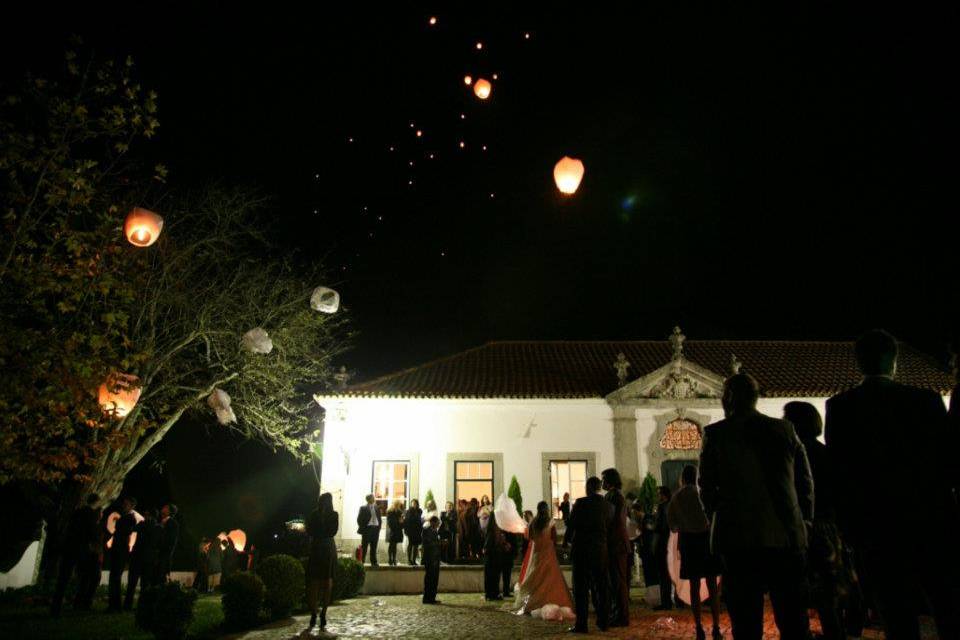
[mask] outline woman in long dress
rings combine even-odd
[[[555,549],[557,536],[548,502],[542,501],[537,506],[537,513],[527,530],[527,537],[530,543],[523,564],[516,594],[517,613],[530,613],[541,609],[546,605],[554,605],[558,607],[572,609],[573,605],[569,590],[561,572]]]
[[[334,539],[339,525],[338,513],[333,509],[332,494],[323,492],[318,501],[318,508],[310,514],[305,525],[311,539],[310,551],[306,574],[306,598],[311,615],[310,628],[314,627],[317,621],[318,605],[320,608],[320,629],[324,630],[326,626],[326,612],[331,598],[334,574],[337,561],[337,551]]]

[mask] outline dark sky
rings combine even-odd
[[[325,263],[359,334],[344,363],[365,379],[495,339],[622,339],[662,337],[678,322],[690,338],[848,338],[871,326],[883,326],[939,357],[955,324],[957,218],[954,84],[957,50],[953,16],[905,6],[889,14],[875,4],[861,9],[797,7],[776,14],[711,8],[684,11],[673,3],[593,3],[595,11],[545,3],[521,12],[507,4],[477,3],[482,12],[394,2],[354,12],[329,13],[325,5],[260,4],[251,12],[235,4],[153,3],[141,14],[128,2],[70,15],[38,6],[33,16],[0,21],[5,73],[56,63],[68,33],[79,33],[102,55],[134,55],[144,84],[159,91],[161,134],[151,152],[170,167],[173,188],[217,181],[257,185],[276,198],[276,231],[292,249]],[[587,174],[575,197],[560,198],[551,179],[552,165],[565,154],[583,159]],[[499,75],[488,101],[479,101],[461,79]]]

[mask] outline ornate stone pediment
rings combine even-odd
[[[664,366],[621,387],[607,396],[608,402],[627,403],[635,401],[655,400],[676,401],[702,399],[718,399],[722,396],[723,377],[703,367],[681,357],[673,360]]]

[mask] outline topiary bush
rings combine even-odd
[[[514,502],[519,513],[523,514],[523,506],[521,490],[515,474],[512,478],[507,494]]]
[[[265,585],[265,605],[270,611],[272,618],[276,619],[288,616],[292,610],[300,606],[303,601],[305,593],[305,571],[301,563],[294,557],[283,554],[279,554],[265,558],[258,568],[258,574]]]
[[[430,511],[429,505],[432,503],[436,509],[436,504],[432,490],[428,489],[428,490],[425,496],[424,503],[424,511]]]
[[[184,589],[178,582],[168,582],[141,590],[134,619],[137,626],[152,633],[157,640],[180,640],[184,638],[194,615],[193,607],[198,593],[192,589]]]
[[[639,491],[637,500],[641,503],[644,514],[652,514],[653,510],[658,501],[658,483],[652,474],[648,472],[645,477]]]
[[[352,598],[359,594],[365,580],[365,573],[363,565],[353,558],[347,557],[340,557],[336,566],[332,592],[332,600],[340,600]]]
[[[221,584],[221,589],[223,594],[221,602],[224,614],[224,626],[233,630],[253,628],[260,622],[260,612],[264,602],[265,590],[263,580],[257,575],[247,572],[235,572]]]

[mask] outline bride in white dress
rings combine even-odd
[[[540,617],[556,619],[574,619],[571,595],[560,569],[555,549],[557,535],[548,503],[541,501],[537,507],[537,514],[527,530],[526,535],[530,542],[521,567],[519,582],[516,589],[516,605],[518,615],[527,613]]]

